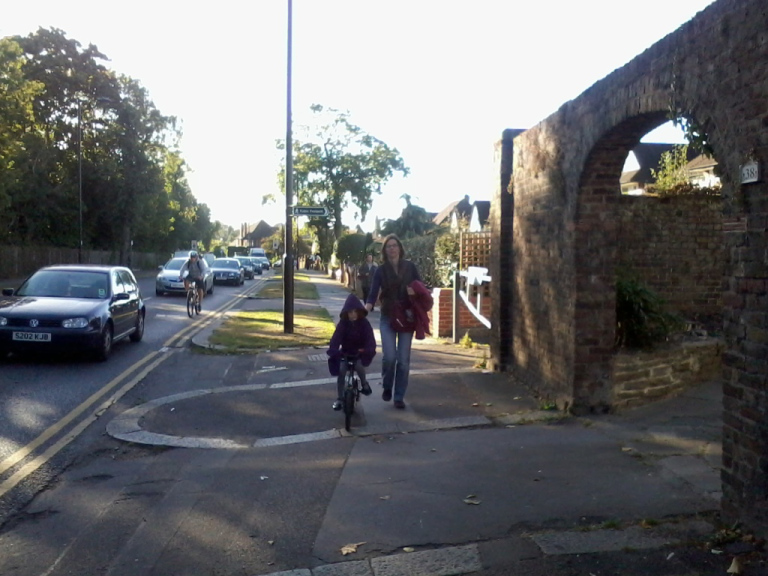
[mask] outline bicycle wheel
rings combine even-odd
[[[195,301],[194,292],[190,290],[187,294],[187,312],[189,317],[192,318],[194,314],[195,310]]]
[[[355,394],[353,389],[347,387],[344,391],[343,402],[343,406],[345,417],[345,428],[349,433],[351,426],[351,419],[354,412]]]
[[[201,311],[201,302],[199,296],[196,292],[195,297],[195,313],[199,315]]]

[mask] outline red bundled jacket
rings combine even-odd
[[[409,296],[416,320],[415,339],[420,340],[425,339],[425,335],[431,335],[428,313],[433,308],[433,298],[430,291],[421,281],[415,280],[408,285],[416,294]]]

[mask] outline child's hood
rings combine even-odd
[[[349,294],[341,311],[340,317],[344,317],[349,312],[353,310],[357,310],[361,317],[367,317],[368,312],[361,300],[354,294]]]

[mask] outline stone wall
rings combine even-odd
[[[674,396],[693,385],[721,377],[721,356],[725,345],[720,339],[708,338],[702,340],[679,343],[649,351],[629,350],[622,350],[615,357],[613,388],[614,397],[613,408],[619,409],[637,406],[667,397]]]

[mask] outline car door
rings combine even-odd
[[[138,305],[134,302],[132,305],[130,292],[131,288],[129,281],[126,285],[126,276],[119,270],[113,270],[111,275],[112,279],[113,294],[110,307],[114,326],[114,336],[119,337],[126,333],[132,326],[133,319],[132,308]],[[127,299],[121,295],[128,295]]]

